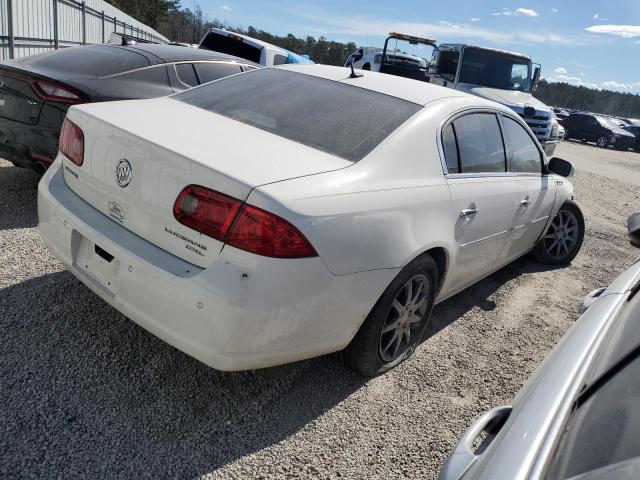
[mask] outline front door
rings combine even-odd
[[[508,166],[518,193],[516,209],[512,230],[504,250],[500,257],[499,264],[505,264],[531,250],[543,232],[554,204],[556,189],[555,181],[542,173],[543,156],[539,149],[537,142],[521,124],[507,116],[502,116],[503,131],[509,159]]]

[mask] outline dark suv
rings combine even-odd
[[[597,115],[585,113],[572,113],[562,122],[566,132],[565,138],[586,141],[593,141],[599,146],[605,148],[609,146],[613,146],[617,149],[624,150],[635,147],[636,140],[634,135],[622,129],[619,125],[609,118]]]
[[[624,128],[626,131],[634,135],[636,140],[635,147],[635,151],[640,151],[640,125],[632,124],[625,127]]]

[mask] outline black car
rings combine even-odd
[[[168,95],[207,82],[260,66],[242,59],[213,51],[177,46],[153,44],[118,45],[107,44],[73,47],[0,63],[0,158],[5,158],[17,166],[33,169],[42,174],[53,161],[57,153],[59,132],[67,110],[72,104],[117,100],[150,98]]]
[[[635,147],[634,147],[636,151],[640,151],[640,125],[632,124],[625,127],[623,128],[628,132],[635,136],[636,141],[635,143]]]
[[[586,141],[593,141],[599,146],[604,148],[611,146],[617,149],[624,150],[635,147],[636,141],[634,135],[624,130],[614,121],[609,118],[598,115],[586,113],[571,113],[562,123],[565,129],[565,138]]]

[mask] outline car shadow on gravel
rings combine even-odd
[[[40,178],[35,172],[25,169],[15,167],[5,161],[0,160],[0,230],[4,230],[35,227],[38,221],[37,216],[37,208],[36,204],[37,196],[37,186]]]
[[[506,266],[482,280],[434,307],[431,321],[422,338],[422,344],[443,329],[450,325],[463,316],[474,307],[478,307],[485,311],[490,311],[496,308],[496,302],[492,297],[504,284],[524,274],[555,270],[566,267],[540,264],[531,260],[525,256]]]
[[[232,373],[218,372],[176,350],[134,324],[101,300],[65,271],[34,278],[0,290],[0,363],[2,367],[0,429],[0,478],[105,478],[192,478],[214,471],[225,464],[279,442],[295,433],[364,385],[365,381],[341,366],[333,355],[264,370]]]

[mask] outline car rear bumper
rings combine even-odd
[[[258,256],[226,246],[209,267],[203,269],[182,260],[139,237],[90,206],[68,188],[62,174],[62,162],[56,161],[40,182],[38,192],[39,229],[45,242],[54,255],[81,281],[104,300],[135,322],[161,339],[210,366],[222,370],[239,370],[266,367],[320,355],[342,349],[347,345],[378,298],[397,273],[398,269],[370,271],[336,277],[329,272],[320,258],[284,260]]]

